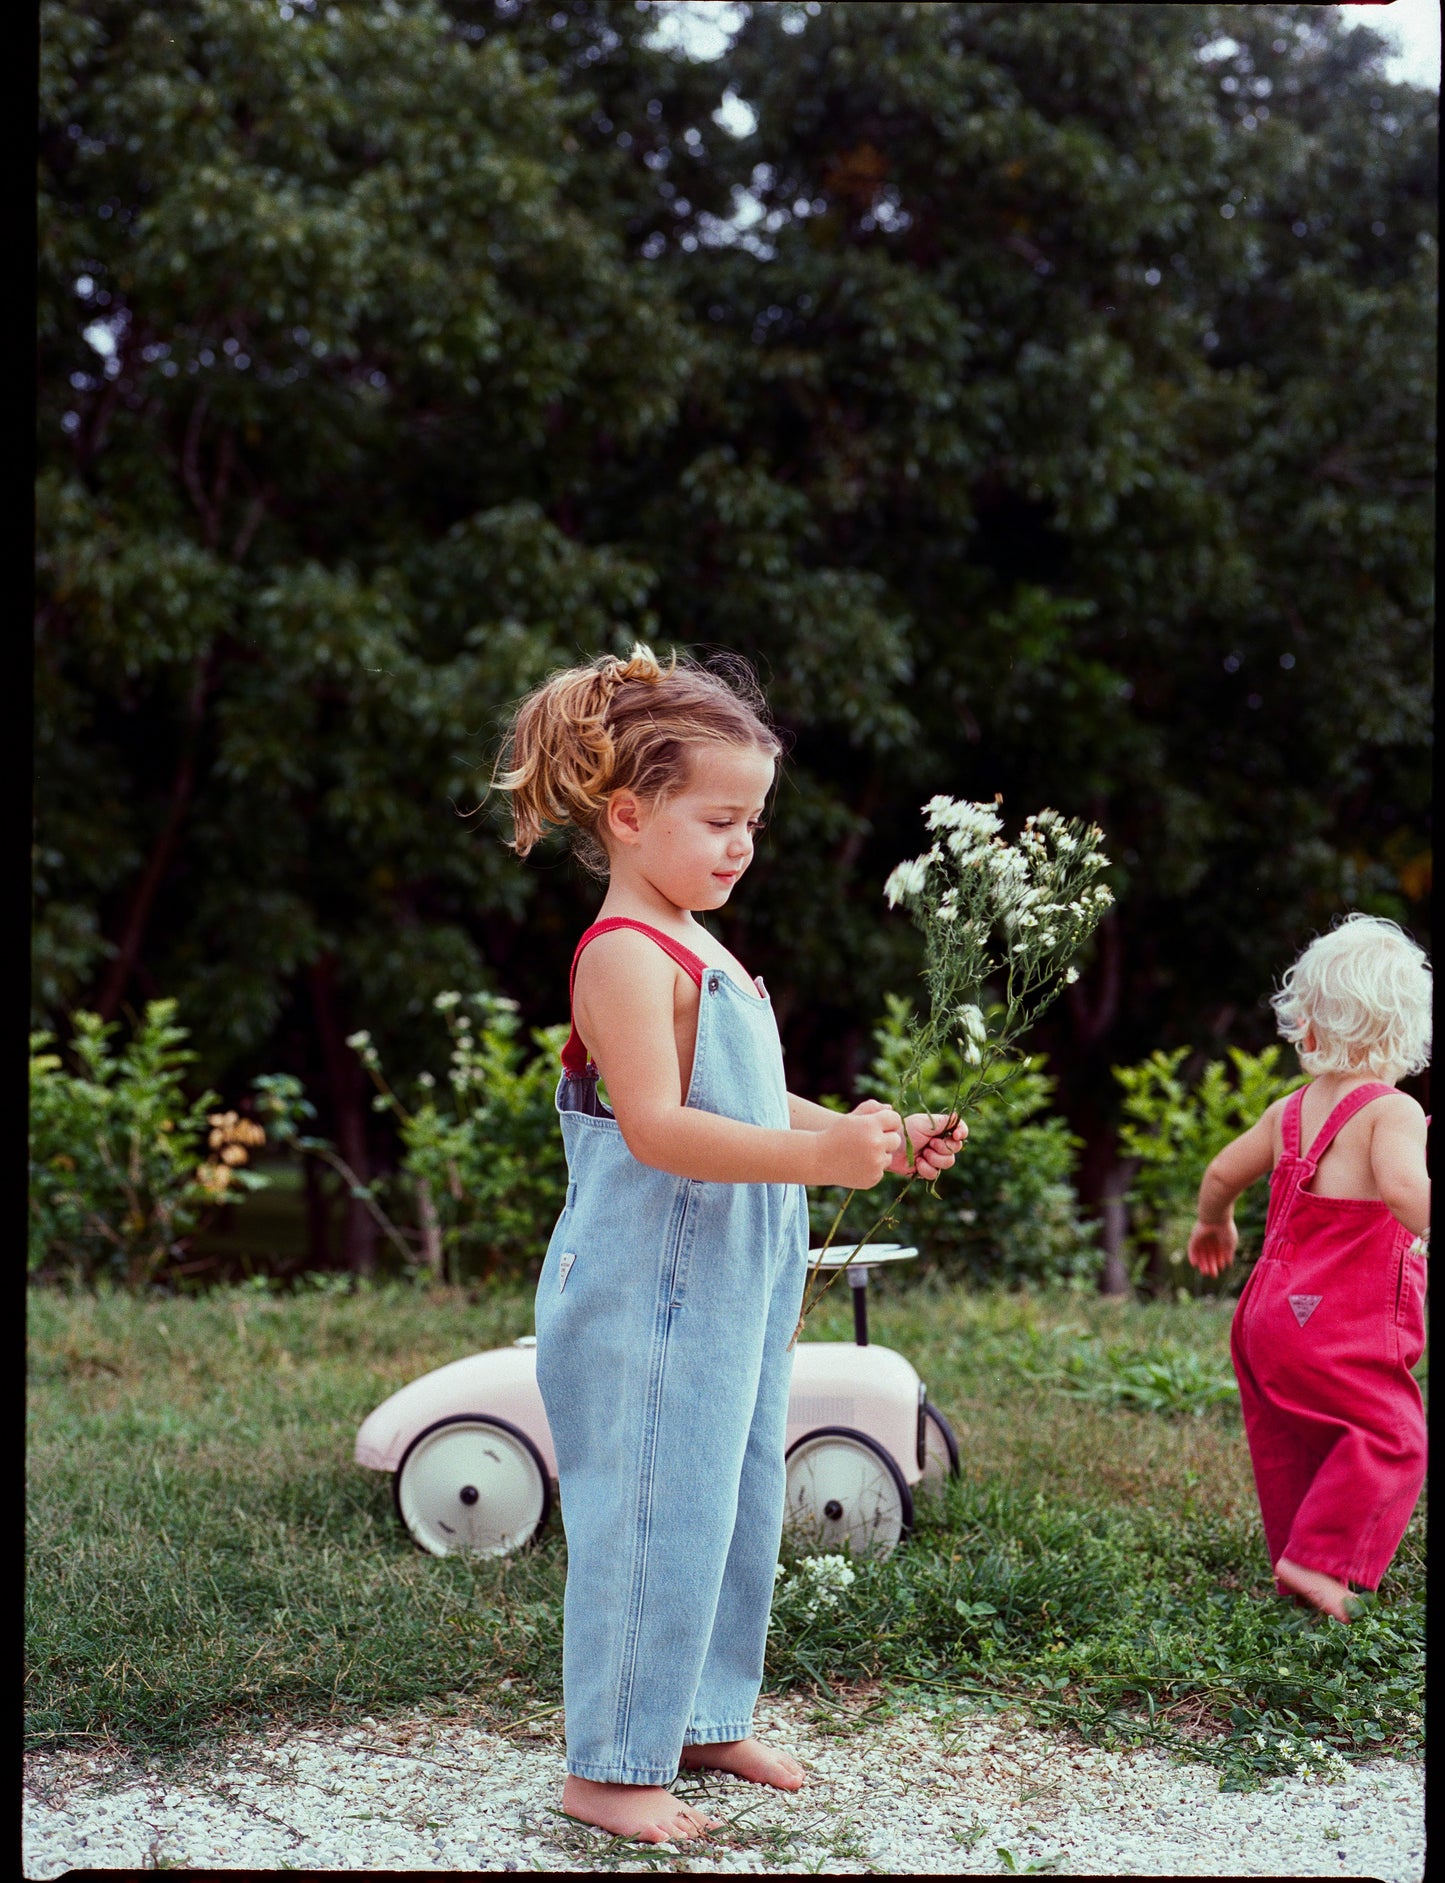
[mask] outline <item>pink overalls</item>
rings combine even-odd
[[[1283,1556],[1305,1568],[1373,1591],[1389,1566],[1417,1501],[1426,1469],[1426,1435],[1421,1395],[1410,1371],[1424,1349],[1425,1257],[1409,1252],[1413,1237],[1383,1202],[1316,1196],[1307,1187],[1328,1145],[1351,1116],[1394,1087],[1373,1082],[1350,1091],[1335,1108],[1304,1155],[1299,1145],[1303,1087],[1289,1097],[1283,1112],[1283,1153],[1272,1174],[1265,1244],[1239,1301],[1232,1327],[1231,1348],[1271,1565]]]

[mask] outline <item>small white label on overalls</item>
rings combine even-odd
[[[559,1294],[564,1289],[573,1265],[577,1259],[574,1252],[569,1251],[563,1253],[560,1258],[559,1267],[560,1276],[559,1283]]]

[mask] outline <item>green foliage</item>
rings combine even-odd
[[[28,1268],[89,1282],[106,1275],[140,1287],[185,1255],[186,1238],[215,1209],[266,1183],[264,1176],[245,1168],[247,1138],[235,1134],[236,1114],[211,1115],[218,1096],[210,1090],[188,1099],[183,1082],[197,1055],[186,1047],[187,1029],[175,1023],[174,1000],[151,1001],[122,1049],[112,1043],[119,1028],[82,1009],[75,1014],[70,1047],[78,1070],[68,1071],[49,1033],[30,1036]]]
[[[443,1273],[450,1280],[536,1275],[562,1203],[566,1185],[566,1166],[555,1106],[560,1051],[568,1030],[561,1026],[531,1032],[532,1053],[521,1038],[515,1002],[483,992],[464,999],[445,990],[434,1003],[444,1012],[453,1044],[446,1080],[449,1098],[438,1099],[434,1074],[422,1074],[416,1108],[408,1111],[384,1080],[376,1051],[363,1036],[355,1036],[381,1090],[378,1100],[399,1118],[403,1148],[398,1181],[413,1190],[424,1233],[440,1235]]]
[[[1190,1050],[1156,1051],[1139,1065],[1113,1069],[1124,1096],[1119,1142],[1121,1153],[1137,1165],[1128,1195],[1132,1263],[1138,1280],[1156,1254],[1163,1259],[1170,1285],[1212,1290],[1221,1284],[1199,1277],[1185,1260],[1189,1234],[1194,1223],[1198,1190],[1207,1164],[1224,1146],[1255,1123],[1270,1104],[1305,1082],[1303,1076],[1278,1070],[1284,1050],[1275,1043],[1255,1055],[1231,1047],[1225,1061],[1208,1061],[1189,1085],[1180,1075]],[[1222,1285],[1237,1291],[1262,1245],[1268,1202],[1268,1186],[1262,1183],[1245,1192],[1235,1207],[1241,1245]]]
[[[1120,1405],[1159,1414],[1200,1416],[1214,1407],[1237,1404],[1238,1386],[1225,1368],[1211,1364],[1194,1351],[1165,1343],[1145,1355],[1081,1334],[1062,1350],[1050,1353],[1042,1364],[1030,1357],[1020,1363],[1026,1377],[1103,1405]]]
[[[855,1202],[839,1236],[845,1242],[881,1208],[888,1217],[877,1238],[917,1244],[924,1267],[981,1287],[1082,1279],[1093,1273],[1095,1226],[1082,1217],[1073,1185],[1077,1143],[1061,1116],[1048,1113],[1056,1085],[1036,1058],[1020,1069],[995,1067],[966,1114],[969,1136],[956,1163],[933,1188],[916,1184],[901,1203],[892,1203],[907,1180],[887,1174],[877,1189]],[[860,1093],[893,1103],[914,1055],[913,1016],[908,1002],[890,994],[874,1034],[874,1059],[857,1084]],[[945,1041],[915,1065],[912,1076],[929,1109],[943,1111],[968,1069],[961,1044]],[[813,1230],[825,1235],[845,1193],[815,1190],[809,1198]]]
[[[180,997],[213,1081],[285,1063],[315,1091],[327,1130],[356,1098],[327,1047],[364,1016],[396,1068],[428,1063],[436,991],[492,981],[549,1018],[588,902],[547,856],[520,870],[468,810],[507,704],[554,664],[644,635],[756,656],[795,748],[770,836],[723,938],[773,985],[800,1087],[839,1086],[869,1015],[920,966],[919,938],[884,914],[879,892],[928,792],[1056,804],[1109,830],[1119,908],[1079,985],[1050,1015],[1049,1057],[1077,1129],[1110,1131],[1108,1064],[1226,1030],[1309,932],[1349,905],[1425,922],[1431,576],[1438,100],[1383,76],[1378,37],[1314,6],[757,5],[723,56],[701,63],[658,47],[653,14],[622,0],[274,8],[243,0],[177,0],[164,10],[53,0],[42,8],[39,130],[36,1023],[84,1003],[111,1013],[144,976]],[[738,137],[712,115],[730,91],[758,116]]]

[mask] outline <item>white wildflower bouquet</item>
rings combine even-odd
[[[949,1121],[963,1116],[973,1095],[986,1080],[996,1088],[1028,1064],[1017,1043],[1066,985],[1079,978],[1074,961],[1114,899],[1097,875],[1108,863],[1100,828],[1047,809],[1028,817],[1015,844],[1004,841],[999,806],[938,795],[922,808],[933,843],[928,852],[899,864],[885,882],[889,907],[903,906],[925,934],[928,1011],[912,1030],[896,1103],[900,1116],[924,1108],[920,1071],[942,1045],[957,1040],[964,1068],[948,1106]],[[839,1271],[818,1286],[819,1267],[811,1277],[798,1328]],[[855,1246],[863,1247],[916,1180],[916,1174]],[[849,1192],[829,1229],[823,1249],[831,1245],[855,1192]],[[985,1007],[985,988],[992,982],[1002,996]]]

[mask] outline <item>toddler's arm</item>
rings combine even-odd
[[[1219,1152],[1206,1169],[1200,1188],[1196,1221],[1188,1246],[1188,1261],[1206,1276],[1218,1275],[1233,1262],[1238,1237],[1233,1218],[1233,1202],[1247,1187],[1269,1172],[1274,1162],[1274,1122],[1285,1100],[1276,1100],[1252,1127]]]
[[[1398,1093],[1377,1102],[1378,1115],[1371,1140],[1370,1153],[1371,1170],[1381,1196],[1395,1217],[1417,1236],[1428,1232],[1430,1209],[1430,1182],[1426,1158],[1426,1117],[1420,1105],[1406,1094]]]
[[[622,930],[591,943],[579,967],[574,997],[580,1028],[603,1078],[624,1140],[638,1161],[683,1177],[710,1182],[782,1182],[872,1188],[902,1141],[902,1122],[890,1107],[832,1115],[819,1128],[769,1129],[682,1104],[673,1016],[675,971],[669,958],[651,942]]]

